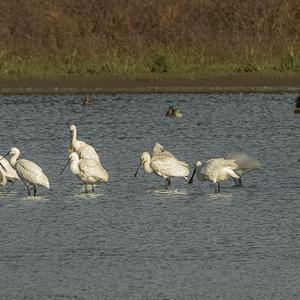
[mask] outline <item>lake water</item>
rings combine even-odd
[[[44,96],[0,96],[0,153],[4,154],[13,146],[19,147],[24,157],[38,163],[50,179],[51,191],[39,188],[37,197],[26,197],[26,189],[21,182],[0,189],[0,299],[204,299],[300,299],[300,163],[296,163],[300,156],[300,115],[293,115],[295,94],[167,94],[121,95],[93,95],[94,105],[90,107],[80,106],[84,95]],[[140,170],[137,179],[133,176],[139,162],[139,153],[150,150],[155,142],[159,142],[180,159],[189,162],[192,171],[194,160],[223,156],[234,151],[245,151],[261,161],[261,170],[245,175],[242,188],[235,188],[232,181],[221,184],[221,193],[216,195],[212,184],[195,180],[192,186],[182,179],[174,179],[170,188],[166,190],[164,179]],[[78,179],[67,169],[61,177],[58,173],[66,162],[69,137],[68,125],[75,122],[78,129],[78,138],[92,144],[100,154],[101,160],[110,175],[109,184],[97,186],[95,193],[86,194]],[[173,119],[163,116],[169,105],[179,106],[185,116],[180,119]]]

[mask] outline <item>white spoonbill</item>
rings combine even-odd
[[[6,182],[8,181],[12,183],[13,183],[17,180],[21,180],[20,179],[16,172],[11,166],[7,160],[2,156],[0,154],[0,185],[5,186]]]
[[[242,176],[250,172],[260,168],[260,162],[256,159],[243,152],[236,152],[238,153],[233,153],[228,155],[225,159],[229,159],[234,160],[238,167],[235,171],[235,173],[239,175],[240,178],[238,179],[233,178],[237,186],[242,186]]]
[[[136,177],[139,169],[142,164],[146,173],[150,173],[154,173],[153,172],[159,176],[163,177],[166,181],[167,185],[171,185],[171,177],[183,177],[188,180],[189,171],[188,164],[182,161],[180,161],[173,155],[169,151],[167,155],[163,155],[160,153],[153,155],[152,158],[148,152],[143,152],[140,157],[140,163],[136,171],[134,176]],[[158,145],[162,147],[159,143],[154,146]]]
[[[98,155],[94,148],[90,145],[82,141],[77,140],[77,130],[75,125],[71,125],[69,129],[70,129],[70,148],[69,146],[70,152],[74,152],[73,151],[78,153],[80,159],[88,159],[95,160],[99,162],[100,162],[99,156]]]
[[[176,157],[173,154],[166,150],[165,149],[161,144],[157,143],[153,146],[152,153],[152,157],[159,155],[169,156],[172,157]]]
[[[189,181],[189,184],[193,183],[193,178],[195,174],[200,181],[210,181],[215,184],[215,192],[218,193],[220,192],[220,182],[227,180],[231,178],[239,179],[239,175],[235,174],[235,170],[238,169],[238,165],[233,160],[229,160],[222,158],[216,158],[205,161],[202,165],[201,161],[195,162],[195,167],[192,176]]]
[[[108,178],[109,178],[108,174],[106,171],[97,161],[88,159],[79,159],[79,155],[75,152],[73,152],[69,154],[69,158],[67,163],[60,173],[60,175],[61,175],[66,167],[70,164],[70,168],[71,172],[79,178],[85,185],[85,189],[86,193],[88,192],[87,185],[88,184],[92,185],[92,190],[94,193],[94,183],[101,182],[108,182]]]
[[[37,186],[41,186],[50,189],[49,182],[47,177],[43,172],[43,171],[38,165],[31,161],[24,159],[18,159],[20,155],[20,150],[14,147],[10,149],[10,151],[4,156],[11,155],[10,161],[10,165],[14,168],[17,174],[27,187],[28,194],[30,197],[30,186],[33,186],[34,192],[34,196],[36,196],[37,188]],[[1,162],[2,158],[0,161]]]

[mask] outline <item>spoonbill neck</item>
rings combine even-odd
[[[9,162],[10,162],[10,165],[14,168],[18,159],[20,155],[20,152],[18,151],[12,155]]]
[[[77,150],[80,146],[80,141],[77,140],[77,133],[76,129],[70,132],[70,148],[75,150],[76,152]]]
[[[144,170],[146,173],[151,173],[153,172],[153,168],[151,166],[151,157],[150,159],[144,160],[143,164]]]
[[[70,164],[70,169],[73,174],[79,174],[80,170],[79,169],[79,158],[77,155],[75,158],[74,156]]]

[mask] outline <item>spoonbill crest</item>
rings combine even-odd
[[[134,176],[136,177],[138,173],[140,166],[143,165],[145,172],[150,173],[154,173],[159,176],[163,177],[165,179],[168,186],[171,184],[171,177],[182,177],[188,180],[189,171],[188,164],[182,161],[179,161],[174,155],[167,151],[159,151],[159,148],[163,148],[160,144],[156,144],[153,148],[154,155],[152,155],[152,159],[148,152],[143,152],[140,156],[140,163],[136,171]]]
[[[37,186],[45,187],[50,189],[49,182],[47,176],[44,174],[42,169],[38,165],[31,161],[24,159],[18,159],[20,155],[20,150],[14,147],[4,156],[11,155],[10,161],[10,165],[14,168],[17,174],[27,187],[28,194],[30,197],[30,186],[32,186],[34,190],[34,196],[36,196]],[[4,159],[2,157],[1,161]]]
[[[94,160],[84,159],[80,159],[77,153],[73,152],[69,154],[69,158],[67,163],[60,173],[60,175],[62,174],[65,168],[69,165],[70,165],[70,169],[72,173],[78,177],[85,184],[85,188],[86,194],[88,191],[87,186],[88,184],[92,185],[92,190],[94,193],[94,183],[101,182],[108,182],[109,177],[107,172],[106,171],[98,162]]]
[[[235,174],[235,170],[238,169],[238,165],[233,160],[229,160],[222,158],[216,158],[205,161],[203,164],[201,161],[196,161],[194,169],[192,176],[189,181],[189,184],[193,183],[193,178],[195,174],[200,181],[209,181],[215,184],[215,192],[218,193],[220,192],[220,182],[227,180],[231,178],[239,179],[239,175]]]

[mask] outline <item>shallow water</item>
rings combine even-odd
[[[26,197],[26,188],[19,182],[0,190],[0,299],[300,299],[300,239],[299,220],[300,164],[296,163],[299,158],[300,116],[292,114],[294,94],[219,94],[123,95],[93,95],[94,105],[90,107],[81,107],[82,96],[1,96],[0,105],[1,126],[0,153],[4,154],[13,146],[19,147],[25,158],[30,159],[42,166],[50,181],[51,190],[38,189],[38,197]],[[180,179],[174,179],[171,188],[166,190],[162,178],[140,171],[137,178],[133,177],[142,151],[151,149],[154,142],[159,142],[179,158],[188,161],[192,167],[194,160],[222,156],[234,151],[245,151],[262,161],[262,169],[244,176],[244,187],[236,189],[231,181],[221,184],[221,194],[215,194],[213,185],[195,180],[192,186]],[[94,194],[85,194],[77,178],[67,171],[60,177],[59,172],[66,162],[69,135],[68,126],[71,122],[78,126],[78,138],[94,145],[110,175],[110,183],[97,186]],[[184,112],[184,118],[172,119],[163,116],[169,105],[176,105]]]

